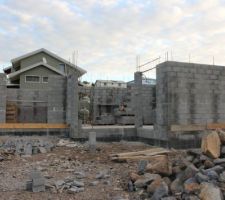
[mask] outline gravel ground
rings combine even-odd
[[[109,155],[113,153],[143,150],[151,147],[150,146],[138,142],[120,142],[116,143],[98,143],[97,148],[97,153],[94,154],[89,152],[86,144],[80,144],[76,147],[55,147],[52,152],[33,155],[31,157],[27,157],[15,155],[10,155],[7,160],[0,162],[0,200],[30,200],[28,199],[36,200],[59,200],[64,199],[68,200],[72,199],[81,200],[126,200],[130,199],[134,200],[139,198],[133,193],[128,193],[125,189],[127,182],[128,173],[133,170],[136,170],[137,166],[137,162],[121,163],[110,162]],[[57,181],[75,177],[74,172],[81,172],[85,174],[85,177],[80,180],[85,183],[84,190],[85,191],[74,194],[69,194],[67,190],[58,191],[54,189],[48,189],[44,192],[33,193],[25,190],[26,181],[29,180],[30,171],[35,168],[41,171],[44,176],[47,177],[46,180],[49,184],[53,184]],[[109,176],[108,178],[97,180],[96,177],[97,173],[106,171]],[[96,180],[99,182],[96,186],[90,186],[89,184]]]

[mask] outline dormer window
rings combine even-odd
[[[59,66],[59,70],[64,73],[65,73],[65,64],[64,63],[60,63]]]

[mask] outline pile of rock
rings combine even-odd
[[[162,200],[174,200],[178,199],[191,200],[223,200],[225,195],[225,132],[221,131],[213,131],[205,136],[202,140],[202,145],[201,149],[193,149],[185,151],[177,151],[176,154],[161,155],[153,156],[146,160],[140,160],[138,166],[138,170],[130,173],[128,185],[128,190],[131,192],[138,192],[141,199]]]
[[[61,192],[66,191],[69,193],[76,193],[83,192],[85,189],[85,185],[91,186],[95,186],[99,184],[100,180],[102,180],[102,183],[106,185],[110,185],[112,183],[107,179],[111,177],[110,176],[106,170],[104,170],[96,174],[95,180],[91,181],[89,180],[87,184],[87,180],[84,179],[87,178],[87,177],[85,173],[81,171],[76,171],[72,176],[66,177],[66,178],[54,181],[50,181],[46,182],[46,189],[50,189],[53,193],[63,193]]]
[[[6,152],[13,152],[18,155],[30,155],[40,153],[46,153],[52,151],[52,149],[56,146],[51,141],[40,139],[25,138],[13,139],[11,138],[7,140],[0,143],[0,149],[4,150]]]
[[[63,190],[67,190],[69,194],[70,193],[74,193],[83,192],[84,190],[84,182],[79,180],[75,180],[74,178],[69,177],[64,180],[60,180],[56,181],[53,185],[50,185],[50,188],[55,190],[59,192],[62,192]]]

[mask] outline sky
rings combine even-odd
[[[140,69],[143,70],[153,67],[160,62],[166,61],[164,59],[186,62],[191,62],[213,64],[213,58],[215,64],[221,65],[225,65],[225,0],[108,0],[25,0],[21,1],[17,0],[0,0],[0,71],[4,68],[10,65],[11,59],[41,48],[45,48],[68,60],[73,61],[73,51],[79,52],[76,61],[78,65],[83,68],[88,72],[81,79],[93,82],[97,79],[118,80],[128,81],[132,80],[137,66],[137,55],[141,64],[160,57],[158,60]],[[145,77],[155,78],[155,69],[145,73]]]

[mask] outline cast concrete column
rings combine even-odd
[[[79,102],[78,93],[78,76],[75,74],[69,74],[67,78],[67,88],[66,111],[66,122],[70,127],[70,136],[71,138],[75,138],[79,137],[79,133],[78,110],[78,106]]]
[[[6,75],[1,73],[0,76],[0,123],[5,123],[6,121],[6,98],[7,94],[6,83]]]
[[[142,72],[135,72],[134,77],[134,82],[135,84],[134,88],[135,96],[134,94],[135,101],[134,99],[135,104],[134,108],[135,110],[134,109],[135,115],[135,127],[138,128],[143,126],[143,120],[142,103],[142,98],[141,93],[142,95],[141,91],[142,87]]]

